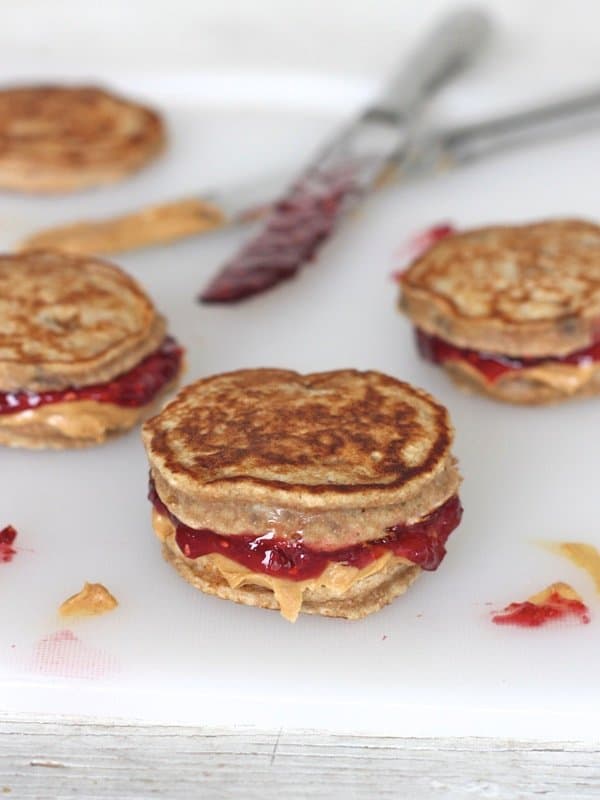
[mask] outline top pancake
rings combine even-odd
[[[59,389],[104,382],[129,369],[158,347],[165,335],[164,321],[156,312],[151,301],[136,282],[115,266],[89,257],[78,257],[51,251],[34,251],[22,254],[0,256],[0,391]]]
[[[140,167],[163,148],[165,134],[160,117],[152,110],[94,87],[37,86],[8,88],[0,91],[0,187],[31,192],[67,191],[113,181]]]
[[[428,512],[455,491],[458,483],[450,453],[453,434],[446,409],[424,392],[380,373],[345,370],[304,375],[279,369],[254,369],[227,373],[200,380],[184,389],[162,412],[144,425],[143,436],[159,494],[172,511],[188,524],[196,523],[197,504],[209,501],[231,501],[235,507],[250,503],[309,509],[364,508],[399,503],[423,491],[429,482],[439,480],[441,497],[424,498],[432,504],[420,513]],[[447,480],[442,476],[451,468],[453,475]]]
[[[445,238],[416,260],[403,275],[401,305],[417,326],[459,346],[515,356],[560,356],[587,347],[597,339],[600,316],[600,226],[576,220],[556,220],[528,225],[483,228]]]

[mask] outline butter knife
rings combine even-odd
[[[159,244],[233,225],[259,220],[267,214],[285,181],[280,174],[248,185],[208,192],[200,197],[171,201],[103,220],[82,221],[38,231],[21,243],[20,249],[55,248],[85,254],[109,253]],[[463,126],[421,133],[409,156],[401,152],[401,169],[392,161],[377,184],[401,183],[441,173],[511,148],[527,146],[597,128],[600,124],[600,90],[596,89],[578,95],[509,114]]]
[[[487,17],[475,10],[464,10],[452,14],[435,27],[386,87],[376,102],[365,109],[359,117],[335,136],[309,165],[293,182],[288,190],[275,204],[269,213],[263,228],[219,273],[202,292],[199,299],[206,303],[228,303],[252,296],[294,276],[303,265],[312,260],[337,227],[342,218],[355,208],[376,184],[391,162],[401,160],[404,152],[408,157],[415,123],[429,98],[480,46],[488,30]]]

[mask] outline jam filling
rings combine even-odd
[[[525,357],[514,357],[491,353],[484,353],[454,345],[435,335],[429,334],[416,327],[415,332],[418,351],[423,358],[437,364],[442,364],[449,361],[465,361],[485,376],[486,380],[492,383],[506,373],[550,363],[584,366],[600,361],[600,340],[586,348],[576,351],[565,356],[529,358]]]
[[[581,600],[563,597],[560,593],[553,591],[545,602],[540,604],[529,601],[511,603],[502,611],[492,616],[492,621],[497,625],[511,625],[521,627],[539,627],[548,623],[573,617],[583,624],[590,623],[589,609]]]
[[[17,530],[12,525],[8,525],[1,530],[0,531],[0,562],[9,563],[12,559],[16,552],[15,548],[12,546],[17,536]]]
[[[25,391],[0,393],[0,414],[10,414],[40,407],[47,404],[86,400],[109,403],[124,407],[132,408],[144,406],[152,400],[158,392],[176,376],[181,366],[183,350],[172,337],[166,337],[160,347],[127,372],[105,383],[69,389],[34,392]]]
[[[262,536],[243,535],[221,535],[209,529],[193,529],[180,522],[162,503],[151,480],[149,491],[149,498],[158,512],[169,518],[176,528],[175,541],[183,554],[191,559],[218,552],[254,572],[299,581],[319,577],[331,562],[362,569],[389,551],[408,560],[426,570],[435,570],[444,558],[446,542],[450,534],[459,524],[463,509],[456,494],[422,520],[411,525],[395,525],[385,530],[385,536],[373,541],[331,551],[316,550],[304,544],[301,539],[284,539],[269,533]]]
[[[292,278],[305,263],[313,259],[334,228],[343,208],[344,202],[354,191],[354,183],[350,175],[341,170],[337,172],[315,171],[311,176],[296,184],[286,198],[274,205],[267,219],[264,229],[254,238],[231,260],[227,263],[200,295],[199,300],[204,303],[228,303],[238,301],[267,290],[284,280]]]

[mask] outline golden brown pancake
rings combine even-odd
[[[165,140],[164,126],[158,114],[148,108],[98,88],[89,86],[42,86],[6,88],[0,91],[0,188],[31,192],[64,192],[115,181],[142,167],[162,150]]]
[[[460,479],[450,449],[454,434],[446,410],[424,392],[380,373],[348,370],[303,375],[287,370],[253,369],[212,376],[186,387],[160,414],[143,425],[143,436],[150,463],[155,505],[153,523],[168,557],[182,574],[203,590],[247,604],[279,609],[292,620],[300,610],[355,619],[377,609],[402,592],[421,570],[406,554],[383,547],[376,557],[356,561],[327,555],[346,549],[367,548],[390,535],[391,527],[409,528],[427,521],[455,500]],[[323,556],[324,571],[301,580],[303,573],[286,572],[294,565],[262,569],[231,553],[242,545],[254,550],[271,539],[286,548],[306,548]],[[208,531],[223,548],[191,557],[177,537],[181,530]]]
[[[127,430],[154,410],[158,399],[176,383],[182,354],[166,336],[165,322],[141,287],[120,269],[106,262],[49,251],[36,251],[15,255],[0,256],[0,444],[35,448],[79,446],[102,441],[111,433]],[[135,390],[143,377],[147,382],[150,371],[158,376],[145,388]]]
[[[414,262],[402,276],[400,305],[428,341],[423,349],[443,366],[460,385],[504,401],[529,404],[554,402],[568,398],[596,394],[600,391],[597,347],[600,333],[600,226],[577,220],[555,220],[530,225],[483,228],[450,236],[440,241]]]

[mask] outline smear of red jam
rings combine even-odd
[[[520,358],[491,353],[484,353],[454,345],[437,336],[429,334],[418,328],[415,331],[418,350],[421,356],[427,360],[437,364],[442,364],[448,361],[465,361],[482,373],[488,381],[492,383],[505,373],[536,366],[548,362],[585,366],[600,360],[600,341],[593,344],[588,347],[562,357],[556,357]]]
[[[220,553],[253,571],[294,580],[303,580],[319,577],[331,561],[362,569],[390,550],[397,556],[404,557],[426,570],[436,570],[446,554],[445,545],[450,534],[459,524],[462,514],[462,507],[458,496],[454,496],[421,521],[412,525],[397,525],[386,529],[384,537],[370,542],[331,551],[316,550],[304,544],[301,540],[285,539],[268,534],[262,536],[246,535],[221,535],[209,529],[192,529],[181,522],[163,505],[151,481],[149,492],[149,498],[158,512],[169,517],[176,529],[175,539],[182,553],[191,560],[212,553]]]
[[[244,247],[233,259],[229,261],[203,291],[199,298],[202,303],[227,303],[238,301],[264,291],[285,280],[292,278],[303,265],[313,259],[334,228],[343,208],[344,202],[353,192],[354,184],[350,175],[341,171],[335,173],[319,171],[294,186],[284,201],[275,204],[266,221],[264,229]]]
[[[544,603],[539,604],[528,601],[511,603],[503,611],[496,614],[491,618],[494,623],[500,625],[512,625],[522,627],[539,627],[548,623],[573,617],[583,624],[588,624],[590,620],[589,608],[580,600],[565,598],[557,592],[552,592]]]
[[[17,530],[11,525],[9,525],[0,530],[0,562],[7,563],[11,561],[16,552],[16,551],[12,546],[17,535]]]
[[[446,223],[431,226],[415,235],[399,249],[398,254],[404,261],[408,259],[412,261],[422,256],[439,241],[455,233],[457,229],[452,224]],[[409,266],[407,266],[392,273],[395,280],[401,281]]]
[[[180,369],[183,354],[183,350],[171,337],[167,337],[156,351],[150,354],[132,369],[108,382],[84,387],[38,392],[16,392],[0,393],[0,414],[15,413],[53,403],[87,400],[109,403],[125,407],[140,407],[150,402],[158,392],[176,376]]]

